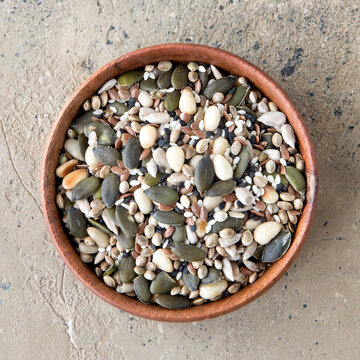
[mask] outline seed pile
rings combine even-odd
[[[63,221],[83,261],[91,266],[104,283],[118,292],[137,298],[145,304],[154,303],[170,309],[180,309],[213,301],[237,292],[263,274],[269,264],[281,258],[289,248],[304,204],[306,184],[304,174],[305,163],[297,148],[295,133],[282,112],[245,78],[232,76],[214,66],[196,63],[178,64],[168,61],[162,61],[155,65],[148,65],[144,68],[130,71],[106,82],[99,91],[83,104],[83,112],[71,123],[56,173],[60,181],[56,199],[57,205],[63,212]]]

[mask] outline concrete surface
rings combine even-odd
[[[101,0],[81,1],[57,0],[20,1],[0,0],[1,47],[0,52],[1,105],[0,164],[1,187],[0,346],[2,359],[277,359],[358,359],[360,355],[360,286],[359,197],[360,159],[359,120],[360,106],[359,57],[360,49],[359,26],[359,2],[330,0],[316,2],[295,0],[261,1],[187,1]],[[136,48],[165,42],[192,42],[217,46],[242,56],[263,68],[285,88],[298,106],[314,138],[320,166],[320,199],[317,217],[306,245],[293,267],[274,287],[257,301],[238,311],[220,318],[191,324],[170,324],[147,321],[114,309],[85,289],[64,266],[53,246],[45,227],[40,206],[39,179],[40,161],[44,143],[54,119],[67,97],[94,71],[114,58]]]

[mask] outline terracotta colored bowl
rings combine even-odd
[[[140,49],[120,57],[104,66],[83,83],[69,98],[56,119],[49,136],[42,161],[41,184],[42,203],[45,220],[53,242],[60,255],[68,267],[79,280],[95,294],[112,305],[135,315],[154,320],[177,322],[196,321],[219,316],[236,310],[254,300],[271,287],[288,269],[299,253],[309,232],[315,213],[318,191],[318,174],[317,163],[313,145],[310,135],[297,109],[291,100],[275,81],[254,65],[243,59],[230,53],[211,47],[192,44],[166,44]],[[92,95],[108,80],[117,76],[123,72],[157,62],[163,60],[172,60],[180,62],[196,61],[215,65],[234,75],[247,77],[267,98],[275,102],[286,115],[296,133],[299,143],[301,152],[305,160],[307,184],[306,201],[291,247],[283,258],[272,264],[260,278],[237,293],[218,301],[177,311],[165,309],[155,305],[145,305],[133,298],[118,293],[104,284],[82,261],[64,231],[55,201],[56,189],[55,169],[58,165],[58,159],[65,140],[67,129],[81,108],[83,103]]]

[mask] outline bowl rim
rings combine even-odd
[[[250,62],[229,52],[205,45],[181,43],[170,43],[142,48],[126,54],[104,65],[79,86],[68,99],[57,116],[47,140],[41,164],[41,183],[40,187],[43,212],[46,224],[53,243],[63,260],[72,273],[89,289],[95,294],[113,306],[137,316],[158,321],[177,322],[198,321],[223,315],[239,309],[257,298],[275,284],[294,262],[306,240],[314,219],[318,196],[318,167],[313,143],[309,132],[299,112],[292,101],[282,88],[268,75]],[[55,170],[57,163],[54,158],[58,157],[63,144],[68,126],[87,98],[96,92],[106,81],[127,70],[135,69],[148,63],[156,62],[162,60],[170,60],[182,62],[193,61],[201,62],[218,66],[237,76],[245,76],[270,100],[274,101],[285,114],[296,133],[300,149],[305,162],[307,183],[306,200],[301,217],[290,248],[284,257],[271,265],[260,278],[253,283],[248,285],[237,293],[217,301],[181,310],[169,310],[156,305],[146,305],[135,299],[119,293],[105,285],[80,258],[63,229],[55,200],[56,193]]]

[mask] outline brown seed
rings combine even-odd
[[[201,82],[199,78],[195,83],[194,85],[194,89],[197,94],[199,94],[201,90]]]
[[[159,210],[164,211],[169,211],[173,210],[173,207],[170,205],[163,204],[159,204],[158,206]]]
[[[129,139],[135,137],[129,133],[124,133],[122,136],[123,145],[125,145]]]
[[[280,148],[280,153],[282,158],[286,160],[288,160],[290,157],[289,153],[286,147],[287,146],[281,145]]]
[[[192,192],[193,191],[193,187],[192,185],[188,188],[184,188],[186,187],[181,188],[179,192],[181,194],[187,194]]]
[[[208,217],[208,213],[207,209],[203,206],[202,205],[200,212],[200,216],[201,220],[205,221],[203,222],[207,221]]]
[[[175,228],[173,227],[169,227],[169,228],[165,230],[163,237],[166,238],[168,238],[172,236],[175,230]]]
[[[202,138],[206,138],[206,136],[204,132],[200,130],[194,130],[194,134],[198,137]]]
[[[231,132],[233,132],[235,129],[236,125],[235,124],[231,125],[229,128],[228,126],[228,131]]]
[[[244,266],[240,266],[240,267],[239,269],[242,274],[247,275],[249,275],[253,272]]]
[[[231,100],[232,96],[232,94],[227,94],[224,98],[223,102],[226,103]]]
[[[195,216],[199,217],[200,215],[200,208],[197,202],[195,202],[191,205],[191,209]]]
[[[151,149],[144,149],[140,155],[139,159],[142,160],[146,159],[150,154],[151,153]]]
[[[195,121],[190,125],[190,128],[194,130],[198,130],[199,128],[199,122]]]
[[[111,168],[111,172],[113,172],[115,174],[120,176],[120,175],[124,174],[124,170],[118,167],[119,166],[114,166],[112,167]]]
[[[237,198],[235,194],[228,194],[224,196],[223,195],[223,200],[226,202],[233,202],[237,200]]]
[[[119,151],[121,148],[122,144],[122,140],[120,138],[116,140],[115,145],[115,149]]]
[[[111,89],[108,91],[108,95],[111,100],[118,100],[119,98],[117,91],[115,89]]]
[[[188,135],[193,136],[193,132],[192,129],[191,129],[187,127],[182,127],[181,129],[183,133]]]
[[[264,211],[266,208],[265,204],[264,203],[260,201],[256,201],[255,205],[260,211]]]

